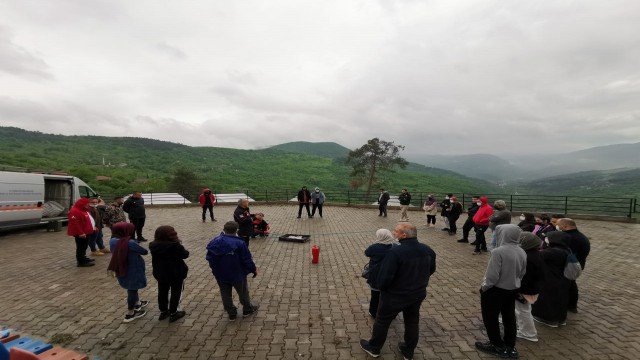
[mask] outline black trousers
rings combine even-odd
[[[312,209],[311,216],[314,216],[316,211],[317,208],[318,210],[319,216],[322,217],[322,210],[323,204],[318,204],[314,203],[312,206]]]
[[[482,250],[486,250],[487,246],[485,237],[485,233],[489,226],[487,225],[476,225],[475,228],[476,238],[476,242],[475,251],[478,252],[482,249]]]
[[[386,203],[384,204],[379,204],[379,215],[387,217],[387,205]]]
[[[427,224],[431,224],[435,225],[436,221],[436,216],[434,215],[427,215]]]
[[[213,206],[212,204],[205,204],[202,208],[202,220],[204,221],[206,218],[206,214],[207,210],[209,211],[211,220],[213,220],[214,219]]]
[[[371,290],[371,296],[369,310],[370,315],[374,318],[376,317],[377,311],[379,306],[380,292],[380,291],[375,290]]]
[[[184,281],[185,280],[173,283],[158,282],[158,303],[160,312],[168,312],[172,314],[177,312],[181,299],[182,292],[184,287]],[[171,295],[169,298],[169,293]]]
[[[462,232],[463,230],[463,239],[468,240],[469,234],[471,229],[473,229],[475,224],[474,223],[472,218],[470,217],[469,216],[463,225]]]
[[[298,217],[301,217],[303,207],[305,207],[308,215],[310,217],[312,216],[310,210],[309,203],[300,203],[299,206]]]
[[[234,304],[232,296],[232,289],[235,289],[239,297],[240,302],[243,307],[243,312],[251,309],[252,305],[250,299],[247,281],[245,277],[241,282],[233,284],[217,281],[220,289],[221,299],[223,303],[224,310],[230,315],[237,315],[237,308]]]
[[[515,311],[515,290],[507,290],[495,287],[493,287],[481,294],[481,305],[482,317],[490,342],[497,347],[515,347],[517,330]],[[502,321],[504,328],[504,340],[501,336],[499,322],[499,315],[502,315]]]
[[[136,239],[138,239],[139,240],[143,238],[142,233],[142,231],[144,227],[146,218],[129,218],[130,222],[135,225]]]
[[[401,311],[403,314],[405,331],[404,336],[407,351],[412,355],[418,343],[419,337],[419,315],[420,307],[425,297],[421,296],[418,297],[393,295],[385,292],[381,292],[380,297],[380,301],[373,327],[372,335],[369,341],[369,345],[377,350],[381,349],[385,342],[390,324]]]
[[[449,224],[449,232],[452,233],[456,233],[457,231],[457,227],[456,223],[459,217],[460,216],[448,216]]]
[[[92,235],[88,235],[83,238],[82,238],[78,236],[74,236],[76,245],[76,259],[78,264],[85,263],[87,262],[86,251],[88,244],[89,240],[88,237]]]
[[[577,309],[578,298],[579,296],[579,292],[576,281],[571,281],[570,284],[569,288],[568,305],[568,309]]]

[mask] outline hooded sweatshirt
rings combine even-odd
[[[68,225],[67,232],[69,236],[75,236],[88,235],[94,233],[94,227],[92,219],[87,209],[90,202],[90,200],[86,198],[79,198],[68,213]]]
[[[497,225],[496,230],[497,247],[492,251],[481,289],[483,293],[493,287],[509,290],[514,290],[521,287],[521,281],[525,274],[527,257],[526,253],[519,245],[519,237],[521,230],[515,224]]]
[[[482,204],[478,209],[476,213],[473,217],[473,221],[476,225],[483,226],[489,226],[489,219],[493,213],[492,207],[488,205],[488,197],[479,197]]]

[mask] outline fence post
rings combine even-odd
[[[509,208],[512,213],[513,210],[513,195],[510,195],[510,203]]]
[[[630,198],[630,203],[629,212],[627,216],[629,218],[633,217],[632,216],[632,214],[634,207],[634,199],[632,198]]]
[[[351,205],[350,198],[350,192],[348,189],[347,194],[347,201],[348,205]]]
[[[564,211],[564,215],[567,216],[568,210],[568,196],[565,196],[565,202]]]
[[[269,203],[267,202],[269,201],[268,199],[268,190],[265,190],[265,202]]]
[[[150,192],[150,200],[152,206],[153,204],[153,192]]]

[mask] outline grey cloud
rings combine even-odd
[[[160,42],[155,44],[155,48],[161,52],[166,54],[174,58],[179,60],[183,60],[187,58],[187,55],[181,50],[177,47],[170,45],[165,42]]]
[[[13,42],[11,33],[7,28],[0,26],[0,71],[18,77],[25,77],[34,80],[50,80],[54,77],[51,75],[49,67],[46,62],[26,49]]]

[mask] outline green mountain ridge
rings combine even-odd
[[[3,155],[1,163],[11,170],[15,167],[32,170],[44,170],[63,171],[82,178],[97,191],[104,194],[124,194],[136,189],[147,192],[180,191],[198,191],[194,189],[169,189],[174,173],[179,169],[185,169],[194,173],[199,186],[207,186],[218,192],[235,192],[248,190],[260,193],[267,191],[283,191],[293,193],[303,185],[338,191],[350,190],[349,167],[339,158],[349,150],[335,143],[322,143],[312,146],[303,142],[296,142],[259,150],[246,150],[211,147],[194,147],[158,140],[130,137],[70,136],[47,134],[14,128],[0,127],[0,149]],[[405,187],[413,191],[471,193],[495,193],[500,190],[489,183],[465,177],[446,170],[428,168],[418,164],[412,164],[406,169],[382,176],[380,184],[394,193]],[[109,181],[97,181],[96,176],[110,177]],[[310,149],[315,147],[322,150],[318,156]],[[306,153],[301,153],[299,147],[306,148]]]

